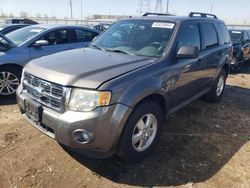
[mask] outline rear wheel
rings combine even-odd
[[[154,148],[159,138],[163,122],[163,113],[159,105],[153,102],[149,101],[142,104],[137,107],[131,115],[126,124],[123,131],[118,148],[117,154],[121,157],[124,161],[133,162],[139,161],[145,158]]]
[[[5,68],[0,68],[0,96],[10,96],[14,95],[20,83],[21,77],[21,71],[18,69],[14,67],[3,67]]]
[[[223,69],[219,75],[217,79],[210,92],[205,95],[206,100],[209,102],[219,102],[221,99],[223,95],[226,83],[227,74],[225,70]]]

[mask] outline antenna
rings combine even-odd
[[[151,12],[151,0],[138,0],[137,15],[140,16],[147,12]]]
[[[162,0],[156,0],[155,11],[157,13],[163,13],[163,9]]]

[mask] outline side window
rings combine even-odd
[[[249,39],[248,36],[247,32],[244,32],[244,41]]]
[[[205,49],[206,49],[218,46],[218,40],[216,31],[214,27],[211,23],[202,23],[201,26],[202,31],[204,39],[204,41]]]
[[[191,23],[183,26],[181,33],[178,40],[177,51],[183,46],[189,46],[198,47],[200,51],[201,40],[200,39],[200,34],[199,29],[197,24],[191,24]]]
[[[61,29],[63,30],[57,30],[49,33],[39,39],[40,40],[46,40],[50,43],[47,45],[57,45],[70,43],[69,36],[69,30]]]
[[[229,32],[224,24],[220,23],[217,23],[217,28],[219,32],[217,33],[220,35],[220,39],[223,45],[224,44],[229,44],[230,42],[230,37]]]
[[[94,37],[98,35],[98,34],[95,33],[90,31],[79,29],[74,30],[76,31],[76,34],[77,42],[88,42],[92,41]]]

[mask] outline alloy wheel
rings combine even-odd
[[[16,91],[20,83],[20,82],[17,76],[14,74],[10,72],[4,71],[5,72],[0,72],[0,95],[5,95],[5,96],[14,94]]]

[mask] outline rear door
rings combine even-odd
[[[71,49],[72,48],[71,35],[71,30],[69,29],[59,29],[50,32],[39,38],[38,40],[44,40],[48,41],[49,44],[45,46],[39,47],[32,47],[32,44],[30,47],[29,46],[31,59],[39,58],[39,57],[52,54],[55,53]]]
[[[200,53],[198,58],[194,59],[177,59],[173,66],[173,70],[176,75],[176,82],[173,87],[171,91],[171,108],[172,108],[184,102],[199,93],[201,90],[200,86],[203,84],[204,80],[203,81],[204,58],[204,54]],[[178,51],[182,46],[191,46],[198,47],[201,51],[201,44],[200,31],[197,23],[191,22],[183,25],[180,32],[180,36],[179,34],[178,39],[175,55]]]
[[[203,86],[205,88],[210,87],[212,84],[214,79],[218,73],[217,73],[220,62],[221,63],[225,60],[226,54],[225,50],[224,45],[220,44],[219,40],[219,36],[217,32],[214,24],[209,22],[203,22],[205,23],[200,23],[200,25],[202,36],[202,50],[205,55],[204,79],[205,82]]]

